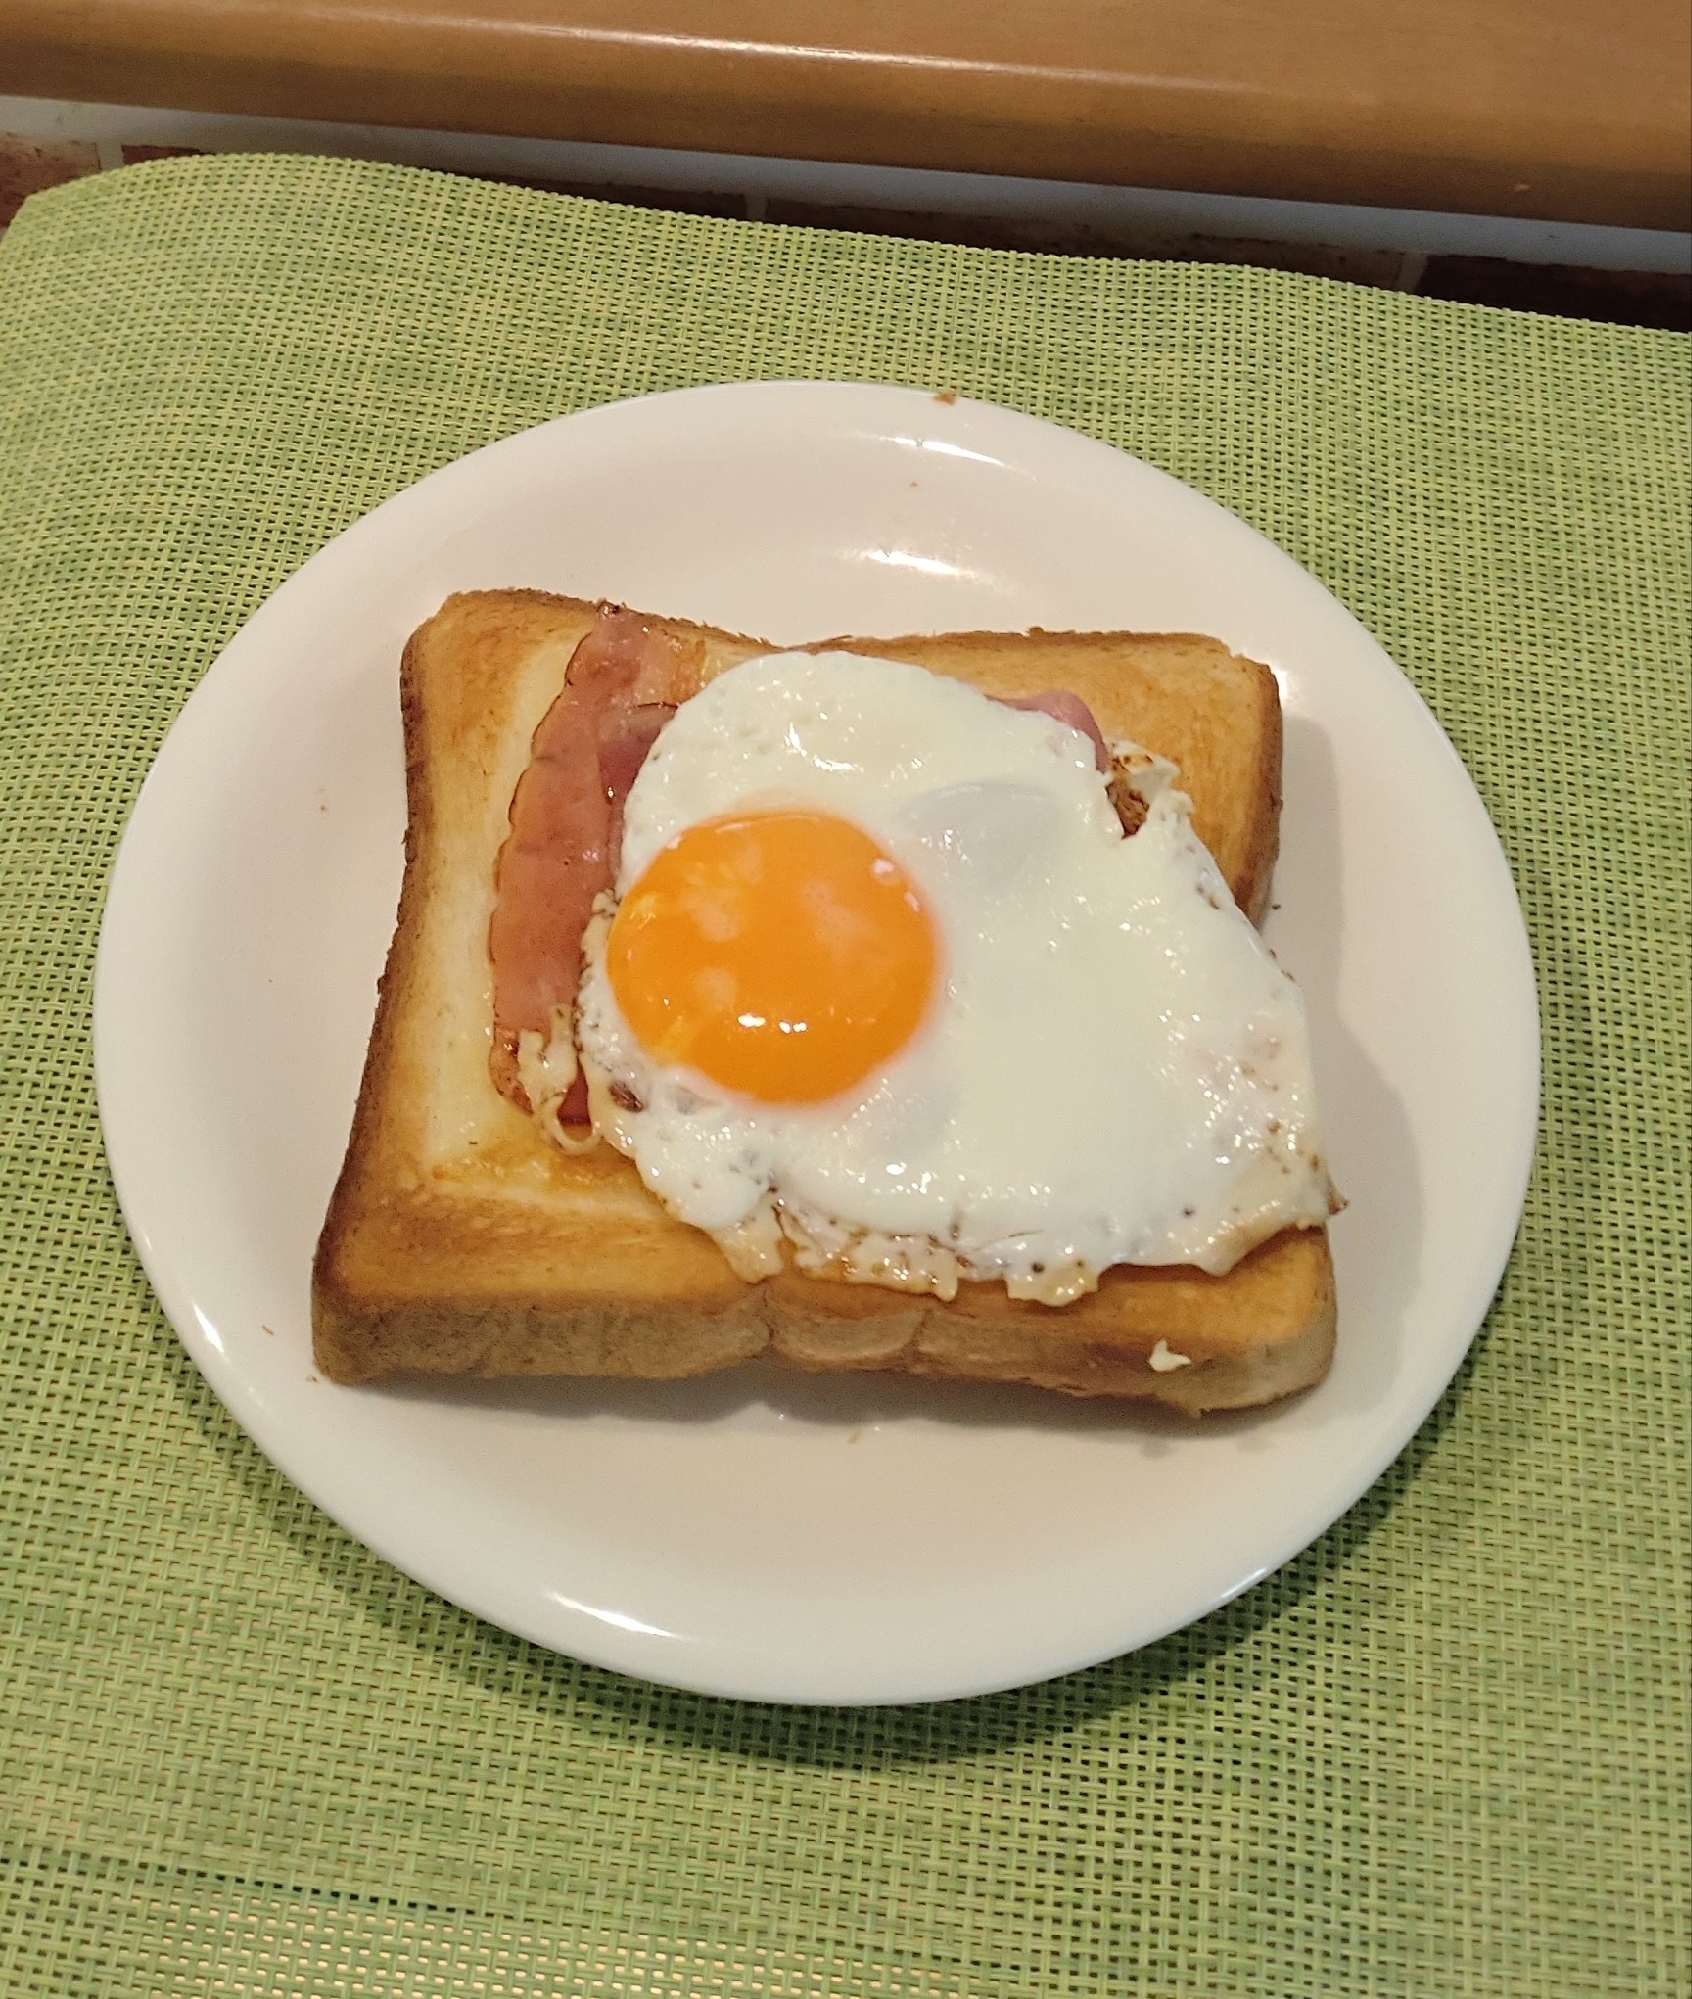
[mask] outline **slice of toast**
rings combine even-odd
[[[1061,1308],[1009,1298],[1002,1285],[966,1282],[952,1302],[789,1272],[758,1284],[737,1279],[710,1237],[671,1218],[611,1146],[566,1154],[495,1090],[488,1071],[493,989],[487,942],[496,858],[533,736],[598,608],[585,602],[517,590],[456,596],[409,641],[401,669],[409,815],[401,902],[347,1153],[314,1260],[312,1308],[316,1361],[333,1380],[359,1384],[406,1372],[686,1377],[769,1352],[803,1368],[884,1370],[1036,1384],[1075,1393],[1152,1397],[1190,1411],[1260,1404],[1320,1380],[1332,1354],[1335,1308],[1326,1230],[1286,1230],[1218,1278],[1187,1267],[1109,1269],[1095,1292]],[[1034,633],[820,641],[821,645],[913,662],[1003,696],[1066,688],[1086,699],[1107,738],[1128,738],[1178,764],[1197,828],[1246,912],[1258,919],[1267,904],[1279,819],[1280,709],[1273,675],[1211,639],[1186,635]],[[701,681],[773,646],[677,621],[670,628],[705,642]]]

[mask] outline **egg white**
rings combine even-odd
[[[896,1057],[847,1096],[816,1105],[763,1105],[648,1057],[621,1016],[604,967],[609,907],[589,930],[577,1028],[597,1125],[674,1215],[713,1234],[749,1278],[779,1269],[784,1237],[799,1267],[951,1296],[960,1278],[1003,1280],[1014,1295],[1067,1303],[1113,1264],[1192,1264],[1217,1273],[1286,1225],[1319,1225],[1329,1212],[1302,998],[1244,917],[1190,825],[1190,804],[1159,760],[1134,753],[1146,820],[1126,838],[1087,738],[1045,715],[1004,708],[965,684],[897,662],[826,653],[762,656],[724,673],[678,711],[653,748],[628,797],[616,897],[689,825],[733,811],[798,805],[854,820],[908,871],[939,928],[942,980],[922,1028]]]

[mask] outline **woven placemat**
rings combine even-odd
[[[9,1994],[945,1995],[1685,1994],[1686,1985],[1688,1211],[1688,344],[1675,336],[1536,319],[1251,270],[1040,258],[662,215],[363,164],[215,158],[94,177],[30,202],[0,249],[0,1506],[0,1986]],[[213,1400],[168,1329],[125,1242],[102,1159],[88,1048],[91,964],[103,884],[130,801],[181,701],[233,630],[320,543],[405,482],[486,441],[584,403],[687,383],[767,375],[891,379],[1001,400],[1132,449],[1209,492],[1283,544],[1352,607],[1414,677],[1467,761],[1509,851],[1535,943],[1546,1030],[1546,1112],[1526,1221],[1508,1277],[1469,1365],[1395,1470],[1311,1551],[1229,1609],[1139,1655],[1015,1695],[917,1710],[784,1711],[661,1692],[557,1658],[456,1612],[354,1544],[272,1471]]]

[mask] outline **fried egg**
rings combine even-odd
[[[1166,763],[1116,744],[1148,809],[1127,837],[1086,736],[1045,714],[1006,708],[966,684],[897,662],[826,652],[758,657],[724,673],[677,710],[629,792],[617,883],[589,927],[577,1027],[595,1124],[675,1217],[711,1233],[748,1279],[782,1268],[784,1239],[798,1268],[952,1297],[961,1278],[1004,1281],[1011,1294],[1059,1305],[1085,1293],[1114,1264],[1192,1264],[1218,1274],[1282,1227],[1319,1225],[1329,1214],[1303,1001],[1230,896]]]

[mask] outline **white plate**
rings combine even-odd
[[[883,386],[766,384],[701,389],[597,408],[492,445],[396,496],[315,556],[237,634],[183,710],[138,800],[112,878],[96,971],[96,1066],[109,1159],[127,1222],[167,1314],[216,1392],[269,1458],[358,1539],[445,1597],[540,1643],[653,1680],[719,1694],[799,1702],[906,1702],[1026,1683],[1140,1646],[1216,1608],[1301,1550],[1360,1495],[1407,1442],[1459,1364],[1501,1273],[1519,1216],[1535,1128],[1539,1032],[1530,959],[1510,875],[1462,765],[1406,680],[1354,618],[1283,553],[1216,505],[1142,462],[1020,414]],[[539,1382],[347,1391],[315,1378],[308,1343],[308,1262],[345,1143],[398,888],[404,808],[396,675],[402,641],[454,589],[516,584],[614,599],[776,638],[985,627],[1200,629],[1275,666],[1286,705],[1285,819],[1271,940],[1308,993],[1334,1168],[1353,1205],[1333,1229],[1340,1301],[1339,1356],[1321,1388],[1280,1408],[1200,1423],[1025,1392],[747,1369],[687,1384]]]

